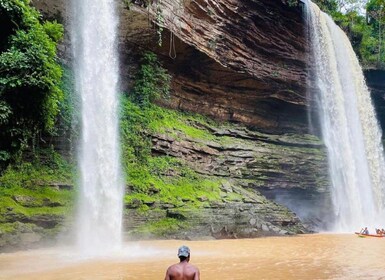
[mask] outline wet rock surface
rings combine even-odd
[[[292,9],[278,1],[162,1],[159,5],[165,28],[162,47],[151,48],[163,57],[164,64],[173,76],[171,100],[162,103],[168,107],[200,113],[221,120],[237,122],[256,127],[260,130],[271,132],[294,131],[305,131],[307,126],[306,120],[307,56],[307,44],[304,37],[302,17],[300,9]],[[150,19],[160,15],[155,4],[149,7]]]
[[[300,8],[291,8],[280,1],[258,0],[223,0],[217,1],[205,0],[183,1],[166,0],[156,1],[146,7],[139,3],[131,4],[129,9],[121,2],[119,8],[120,23],[119,28],[119,49],[121,60],[122,89],[131,88],[133,75],[136,71],[141,53],[146,50],[155,51],[169,72],[173,76],[171,98],[163,102],[164,106],[203,114],[218,119],[242,123],[268,132],[297,131],[307,131],[306,113],[307,65],[307,42],[304,36],[302,13]],[[71,9],[65,1],[40,0],[33,3],[48,19],[57,17],[64,22],[69,22]],[[67,61],[71,58],[69,36],[66,36],[61,48],[61,57]],[[159,37],[157,24],[161,18],[163,32]]]
[[[380,70],[371,69],[364,72],[367,84],[371,92],[371,96],[376,110],[377,117],[383,131],[385,131],[385,70]]]
[[[154,200],[145,204],[151,208],[144,214],[139,210],[142,204],[139,200],[127,204],[126,227],[131,237],[142,238],[152,238],[161,236],[163,238],[184,238],[193,239],[205,237],[210,238],[237,238],[254,237],[270,235],[288,235],[309,232],[322,222],[319,218],[317,209],[307,217],[305,225],[298,215],[285,206],[282,200],[280,204],[274,203],[274,196],[270,195],[271,201],[264,196],[265,191],[283,190],[290,191],[291,189],[304,194],[305,200],[309,200],[305,193],[310,193],[314,196],[327,197],[327,166],[325,160],[326,155],[322,145],[317,138],[310,135],[305,136],[291,135],[270,135],[248,130],[243,127],[208,126],[204,128],[214,136],[210,140],[194,139],[179,134],[175,137],[173,133],[152,135],[153,146],[152,151],[154,156],[168,155],[181,159],[191,168],[210,180],[222,179],[220,199],[216,201],[210,201],[204,196],[197,198],[203,204],[197,208],[191,207],[188,201],[181,201],[177,204],[159,202]],[[140,229],[148,223],[167,218],[173,218],[181,224],[179,230],[156,235],[150,231],[146,232]],[[322,200],[318,205],[314,204],[303,207],[323,209],[324,205]]]
[[[234,238],[289,234],[307,232],[294,212],[267,199],[259,192],[259,188],[313,190],[321,193],[325,191],[327,178],[325,155],[322,144],[316,138],[306,135],[308,128],[306,92],[308,83],[307,60],[307,45],[304,33],[302,14],[300,8],[290,8],[281,1],[259,0],[161,0],[147,6],[141,1],[134,1],[129,9],[120,1],[119,49],[121,63],[122,89],[130,90],[142,51],[154,51],[172,76],[170,99],[158,101],[163,106],[180,110],[203,114],[220,121],[228,121],[239,124],[239,128],[213,127],[203,128],[224,141],[215,141],[182,137],[174,138],[164,134],[151,135],[153,145],[152,152],[155,156],[168,155],[182,159],[187,165],[203,176],[214,178],[223,178],[225,182],[222,186],[221,200],[211,203],[204,195],[197,199],[204,205],[198,209],[189,207],[189,201],[180,201],[184,206],[147,200],[145,205],[151,209],[144,214],[139,209],[143,202],[138,200],[126,205],[125,225],[132,237],[143,224],[170,217],[188,224],[185,231],[170,232],[162,237],[194,239],[205,236],[212,238]],[[48,18],[55,18],[62,22],[69,22],[70,8],[65,0],[40,0],[32,2]],[[60,47],[60,54],[65,64],[71,60],[69,35]],[[160,18],[163,29],[160,36],[157,27]],[[23,203],[35,203],[25,198],[17,198]],[[66,186],[54,185],[58,190]],[[142,232],[136,237],[145,238]],[[160,39],[163,45],[158,45]]]
[[[238,186],[229,184],[222,187],[222,200],[203,204],[200,208],[192,208],[186,203],[183,205],[166,205],[155,203],[153,207],[155,211],[149,211],[144,215],[135,209],[136,205],[126,205],[128,208],[125,217],[125,222],[130,238],[139,239],[153,238],[186,239],[190,240],[199,239],[248,238],[266,236],[272,236],[289,235],[309,232],[309,229],[304,227],[296,215],[285,207],[279,205],[268,200],[259,193],[252,190],[247,190]],[[180,229],[173,231],[169,231],[163,234],[156,234],[138,229],[147,224],[164,218],[172,218],[181,223]],[[231,195],[233,193],[239,194],[237,198]]]
[[[226,178],[238,181],[240,185],[251,188],[279,188],[288,189],[293,188],[306,189],[310,188],[319,192],[325,192],[328,184],[326,154],[322,144],[317,138],[310,135],[299,136],[295,135],[270,135],[248,130],[242,127],[234,128],[206,127],[218,140],[209,140],[185,138],[181,135],[176,139],[168,135],[152,135],[153,146],[152,150],[155,155],[170,155],[182,159],[192,168],[199,173],[209,176]]]

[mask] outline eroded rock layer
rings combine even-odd
[[[120,41],[122,84],[127,90],[131,85],[131,78],[136,68],[142,51],[151,50],[157,53],[170,73],[173,77],[171,99],[165,105],[170,107],[204,114],[222,120],[233,121],[256,127],[260,130],[271,132],[294,131],[303,132],[307,129],[306,106],[307,72],[307,43],[304,32],[301,8],[291,8],[280,1],[260,0],[222,0],[218,1],[204,0],[163,0],[154,2],[149,6],[144,8],[143,1],[134,1],[129,10],[122,2],[120,8]],[[68,23],[70,11],[67,3],[63,1],[40,0],[33,3],[49,17],[56,17]],[[163,32],[159,35],[159,29],[154,23],[161,24]]]
[[[290,131],[305,132],[307,125],[306,112],[307,64],[306,40],[304,36],[301,12],[299,8],[291,8],[278,1],[239,1],[235,0],[215,1],[180,1],[164,0],[147,7],[150,18],[157,22],[157,18],[162,17],[161,23],[168,29],[162,35],[162,47],[152,48],[158,53],[163,55],[165,64],[173,76],[172,98],[168,105],[175,108],[201,113],[222,120],[236,121],[265,131],[274,132]]]
[[[216,137],[227,138],[224,142],[192,139],[183,136],[176,138],[162,134],[151,135],[153,146],[152,151],[154,156],[168,155],[179,158],[197,172],[205,176],[224,179],[222,200],[216,203],[209,203],[201,209],[188,208],[188,200],[182,208],[178,205],[160,205],[155,201],[148,205],[151,210],[144,214],[138,210],[140,205],[126,205],[127,211],[125,218],[127,230],[133,233],[144,224],[166,218],[174,218],[191,221],[189,227],[193,231],[168,234],[169,237],[195,238],[201,236],[211,236],[215,238],[234,237],[251,237],[265,235],[277,235],[306,232],[297,215],[285,207],[265,198],[259,191],[263,189],[273,190],[277,189],[311,191],[311,196],[327,192],[327,169],[323,145],[314,137],[308,135],[308,119],[306,95],[307,87],[307,46],[301,9],[297,7],[290,7],[282,1],[257,0],[157,0],[146,6],[146,1],[134,0],[129,7],[120,1],[119,49],[121,62],[122,88],[127,91],[131,88],[142,52],[148,50],[154,51],[172,77],[170,99],[158,101],[162,106],[206,115],[218,120],[238,123],[237,127],[201,127]],[[70,10],[65,0],[40,0],[32,2],[47,18],[55,18],[65,23],[70,22]],[[68,32],[60,49],[63,61],[70,62],[71,57]],[[243,198],[234,200],[233,192]]]
[[[377,70],[373,69],[371,70],[367,70],[364,72],[367,84],[371,92],[371,96],[374,104],[378,120],[384,133],[385,129],[385,70]]]

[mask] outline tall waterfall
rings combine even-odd
[[[371,228],[384,226],[385,218],[385,203],[384,199],[385,177],[385,167],[381,133],[362,70],[348,38],[329,16],[319,10],[316,5],[308,0],[307,7],[308,20],[316,85],[317,105],[320,115],[320,121],[322,136],[328,152],[329,169],[331,186],[331,196],[334,208],[334,231],[355,231],[366,225]]]
[[[77,240],[78,246],[82,253],[88,255],[99,255],[120,247],[122,226],[123,182],[121,178],[118,126],[118,69],[119,71],[116,36],[118,20],[115,10],[115,0],[72,0],[72,39],[76,85],[81,101],[81,136],[79,149],[80,191],[78,205],[77,230]]]

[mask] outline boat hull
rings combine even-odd
[[[377,235],[371,234],[365,234],[357,232],[354,233],[357,235],[359,236],[357,237],[368,237],[381,238],[385,237],[384,235],[379,235],[375,234]]]

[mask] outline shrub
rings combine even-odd
[[[21,149],[41,131],[52,131],[59,108],[59,103],[63,97],[60,83],[62,72],[61,68],[57,61],[56,52],[56,46],[63,33],[63,27],[55,22],[42,22],[40,15],[35,9],[30,6],[28,0],[0,0],[0,20],[2,31],[0,38],[1,47],[0,54],[0,152],[15,152]]]

